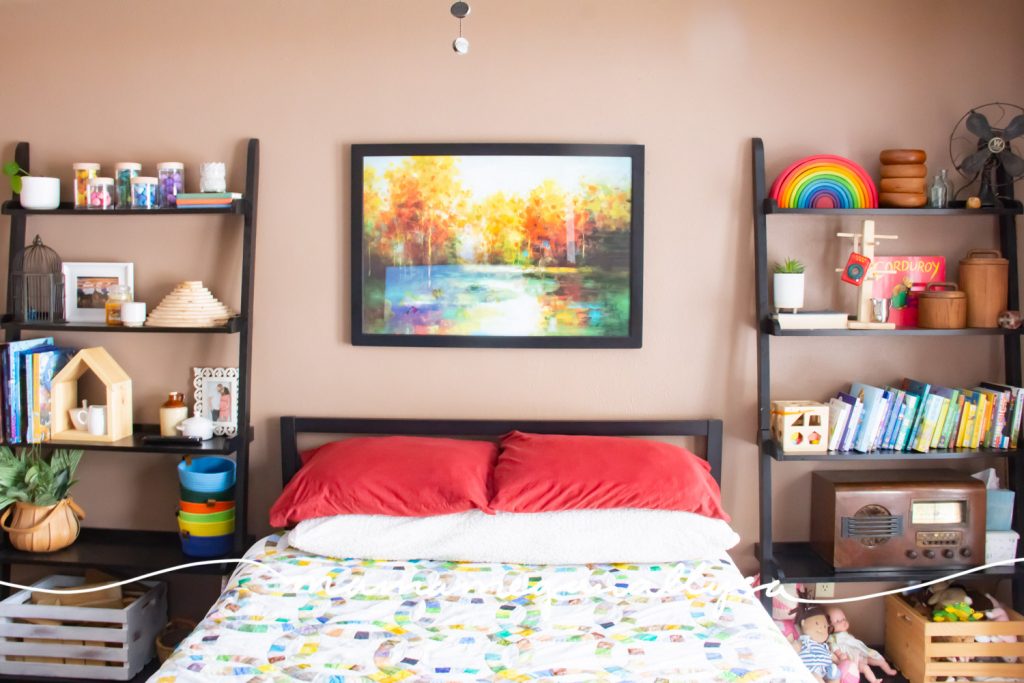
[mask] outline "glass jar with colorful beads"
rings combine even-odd
[[[89,208],[88,187],[87,189],[88,182],[98,176],[100,169],[100,164],[89,162],[81,162],[73,164],[74,178],[74,207],[77,209],[84,209]]]
[[[103,210],[115,208],[115,186],[113,178],[105,177],[96,177],[89,180],[87,184],[88,207],[86,208]]]
[[[157,177],[151,177],[137,176],[131,179],[131,207],[134,209],[143,209],[145,210],[157,208],[158,186],[159,182]]]
[[[115,168],[115,182],[117,198],[117,206],[121,208],[127,208],[131,206],[131,183],[132,179],[140,174],[142,167],[140,163],[132,162],[119,162]]]
[[[158,203],[161,208],[176,208],[176,196],[184,191],[184,164],[177,162],[160,162],[157,166],[159,184],[158,193]]]

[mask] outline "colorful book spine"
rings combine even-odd
[[[944,449],[948,447],[950,434],[953,428],[953,424],[956,420],[961,404],[961,396],[959,390],[951,389],[948,397],[949,405],[944,415],[940,417],[938,434],[937,438],[933,439],[933,447]]]
[[[932,449],[937,448],[941,437],[942,430],[945,426],[945,422],[948,416],[949,410],[952,404],[952,394],[949,390],[938,387],[933,388],[935,395],[941,396],[944,400],[943,406],[937,419],[936,426],[933,432],[931,441],[929,445]]]
[[[929,395],[926,407],[920,426],[918,438],[914,444],[913,450],[924,453],[929,452],[932,435],[935,429],[940,414],[947,399],[937,395]]]
[[[971,444],[970,446],[973,450],[979,448],[987,420],[986,415],[990,410],[990,404],[986,395],[982,392],[976,392],[978,396],[978,403]]]
[[[918,396],[918,409],[914,419],[908,441],[908,445],[915,444],[918,439],[923,418],[928,404],[927,400],[929,396],[931,385],[926,383],[919,382],[908,378],[904,380],[902,388],[908,392],[912,392]]]
[[[891,387],[885,387],[894,397],[894,404],[880,447],[888,449],[892,448],[894,443],[900,417],[904,413],[905,399],[906,394],[902,391]]]
[[[902,423],[900,426],[898,434],[894,443],[894,449],[900,451],[907,450],[911,430],[918,411],[919,396],[908,392],[905,397],[905,410]]]
[[[41,346],[53,344],[53,337],[45,337],[36,339],[10,342],[8,348],[10,356],[6,373],[8,408],[8,422],[11,436],[10,443],[22,443],[24,439],[24,397],[22,373],[24,365],[23,356],[32,349]]]
[[[862,401],[856,399],[852,409],[846,432],[841,442],[840,451],[845,452],[851,450],[853,443],[863,421],[864,409],[864,405]]]

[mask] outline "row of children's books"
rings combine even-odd
[[[877,387],[861,383],[852,383],[849,392],[840,392],[829,401],[829,450],[866,452],[881,449],[927,453],[931,449],[977,448],[1017,449],[1024,407],[1024,389],[991,382],[982,382],[979,386],[968,389],[947,388],[905,378],[900,385]]]
[[[50,438],[52,425],[51,394],[53,377],[64,367],[74,354],[76,350],[55,346],[52,336],[35,339],[11,342],[0,345],[0,373],[3,379],[3,390],[0,394],[0,406],[2,414],[2,440],[7,444],[40,443]]]

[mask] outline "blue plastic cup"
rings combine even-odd
[[[197,492],[209,493],[222,491],[234,486],[236,478],[236,466],[234,461],[228,458],[217,456],[210,456],[198,458],[192,458],[190,463],[183,459],[178,465],[180,484],[186,489]]]

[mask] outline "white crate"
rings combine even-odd
[[[0,674],[43,676],[57,679],[78,678],[108,680],[131,680],[155,655],[155,638],[167,621],[166,585],[159,582],[142,582],[149,590],[122,609],[41,605],[31,604],[31,591],[21,591],[0,602]],[[32,585],[36,588],[66,588],[83,585],[84,577],[52,575]],[[36,662],[20,660],[34,657],[53,658],[61,661]],[[64,622],[60,624],[34,624],[25,620],[44,620]],[[25,642],[25,639],[63,641],[71,642]],[[65,663],[66,659],[79,660],[75,663]]]

